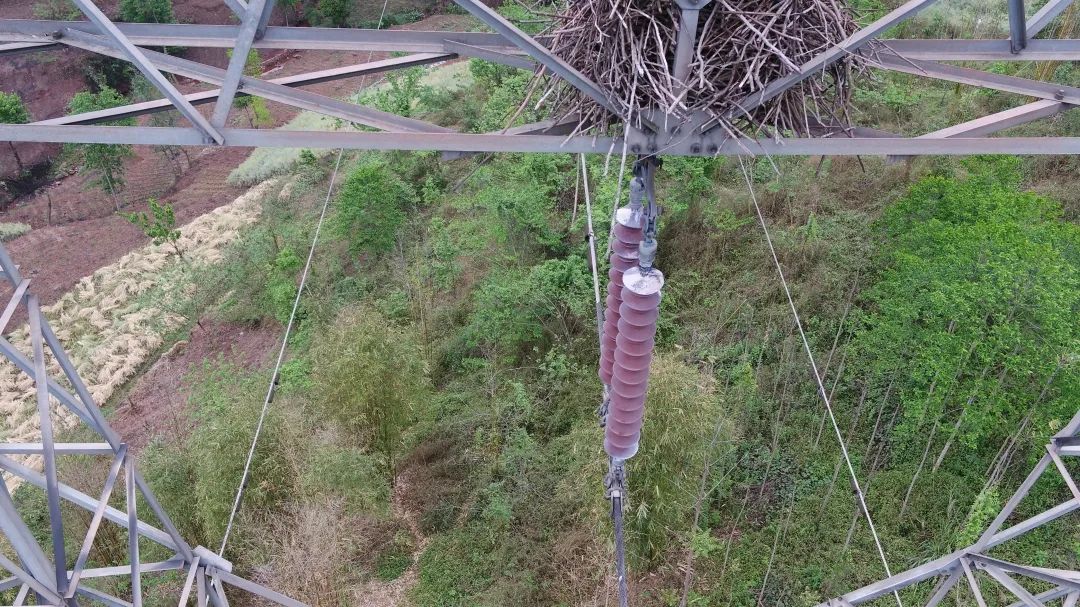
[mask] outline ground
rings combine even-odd
[[[34,281],[34,289],[45,305],[53,302],[82,278],[147,242],[146,236],[115,213],[114,200],[99,189],[91,187],[87,175],[73,174],[59,179],[18,200],[0,214],[0,222],[27,222],[34,228],[29,234],[5,244],[14,259]],[[145,210],[145,199],[152,196],[173,206],[181,224],[236,198],[243,190],[228,184],[225,177],[251,153],[249,148],[189,149],[190,166],[183,157],[179,168],[149,146],[138,146],[126,166],[127,186],[121,197],[126,203],[125,212]],[[294,51],[263,58],[271,77],[279,77],[384,58],[386,53]],[[304,87],[311,91],[330,96],[343,96],[365,86],[364,78],[351,78]],[[464,17],[440,14],[399,28],[417,30],[450,30],[460,28]],[[5,71],[13,68],[26,79],[31,71],[19,63],[45,54],[16,56],[16,62],[0,62],[0,82],[18,87],[18,81],[5,81]],[[272,102],[268,104],[274,126],[280,126],[296,116],[298,109]],[[200,13],[202,4],[223,5],[217,0],[195,0],[191,3],[176,2],[179,21]],[[52,89],[52,99],[69,96],[83,87],[81,75],[76,78],[57,78],[67,89]],[[0,18],[27,18],[28,9],[0,5]],[[33,111],[35,119],[63,115],[63,104]],[[206,89],[202,84],[182,81],[180,88],[185,92]],[[247,118],[237,111],[232,114],[233,123],[247,127]],[[47,53],[66,63],[70,51]],[[206,104],[199,109],[208,116],[214,106]],[[49,73],[34,81],[50,82]],[[58,70],[70,70],[73,66],[62,63]],[[209,55],[196,60],[215,62]],[[199,22],[216,22],[214,18],[202,18]],[[221,50],[207,49],[207,53],[222,54]],[[180,5],[192,7],[181,11]]]
[[[280,344],[280,328],[276,326],[250,326],[231,323],[219,323],[205,318],[200,326],[196,324],[187,340],[181,341],[164,354],[143,374],[136,380],[130,390],[119,399],[118,406],[111,417],[112,426],[134,451],[139,452],[158,435],[165,434],[176,437],[183,437],[190,431],[191,421],[188,411],[188,398],[191,392],[189,372],[208,361],[219,359],[247,369],[261,368],[271,362]]]

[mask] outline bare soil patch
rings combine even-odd
[[[187,340],[179,342],[162,356],[137,380],[110,417],[110,424],[137,454],[157,437],[167,438],[170,443],[175,443],[187,435],[192,427],[188,401],[192,391],[193,372],[197,372],[205,362],[217,360],[248,369],[257,369],[268,365],[279,343],[281,329],[271,322],[253,326],[204,320],[201,327],[196,325]]]

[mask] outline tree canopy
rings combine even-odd
[[[980,158],[967,162],[967,177],[932,176],[915,185],[904,199],[887,211],[880,225],[885,241],[881,279],[864,295],[870,307],[855,342],[861,359],[880,377],[898,377],[904,420],[899,429],[902,436],[911,436],[943,421],[955,427],[954,436],[973,448],[985,443],[996,449],[1003,432],[1010,432],[1030,409],[1046,429],[1068,419],[1078,398],[1072,360],[1080,349],[1080,325],[1075,321],[1080,307],[1080,226],[1061,221],[1061,206],[1036,194],[1019,191],[1019,163],[1013,158],[987,160]]]

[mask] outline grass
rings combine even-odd
[[[30,232],[31,228],[29,224],[14,222],[0,222],[0,242],[7,242]]]

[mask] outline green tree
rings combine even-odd
[[[124,161],[134,156],[131,145],[93,144],[69,144],[66,149],[87,170],[97,174],[98,178],[93,184],[100,187],[112,197],[117,211],[122,207],[117,194],[124,188]],[[97,93],[83,91],[76,94],[69,103],[68,110],[73,114],[113,108],[127,103],[126,99],[116,91],[108,87],[104,87]],[[110,122],[114,125],[134,125],[134,118]]]
[[[253,128],[257,125],[267,125],[271,119],[265,100],[261,97],[245,95],[237,95],[234,99],[233,106],[247,111],[249,125]],[[262,75],[262,62],[261,57],[257,49],[250,49],[245,61],[244,72],[245,76],[258,77]],[[226,54],[231,58],[233,50],[229,49]]]
[[[937,457],[929,460],[936,470],[952,446],[993,452],[1025,415],[1033,415],[1030,427],[1048,429],[1075,410],[1076,365],[1067,363],[1080,346],[1080,227],[1061,220],[1061,205],[1020,189],[1019,160],[1012,158],[974,159],[966,162],[967,177],[931,176],[914,185],[907,196],[887,211],[880,226],[885,243],[878,280],[864,295],[868,309],[854,343],[859,357],[879,378],[896,378],[904,419],[897,429],[900,447],[921,453],[937,443]]]
[[[399,232],[406,219],[406,207],[415,204],[416,195],[410,186],[395,175],[383,161],[366,157],[350,174],[337,197],[337,213],[332,224],[336,233],[348,240],[350,251],[356,254],[366,252],[378,254],[387,252],[393,247]]]
[[[148,23],[175,23],[175,17],[171,0],[119,0],[119,20],[125,22]]]
[[[313,359],[319,362],[312,370],[318,406],[359,441],[361,446],[378,456],[389,484],[393,486],[397,471],[397,461],[403,446],[403,432],[415,420],[415,411],[426,388],[426,373],[419,347],[411,335],[396,327],[384,317],[370,309],[352,308],[342,312],[313,350]]]
[[[174,210],[171,204],[158,202],[154,197],[148,199],[149,214],[145,212],[137,212],[123,215],[126,219],[134,225],[140,227],[147,236],[151,238],[153,243],[158,246],[168,243],[180,259],[184,259],[183,252],[179,245],[181,233],[175,226],[176,225]]]
[[[29,122],[29,114],[20,96],[16,93],[6,93],[0,90],[0,123],[13,124],[24,124]],[[13,142],[9,141],[8,144],[16,161],[20,175],[24,172],[25,168]]]
[[[335,27],[346,27],[351,13],[351,2],[348,0],[317,0],[319,1],[307,10],[307,17],[311,25]]]

